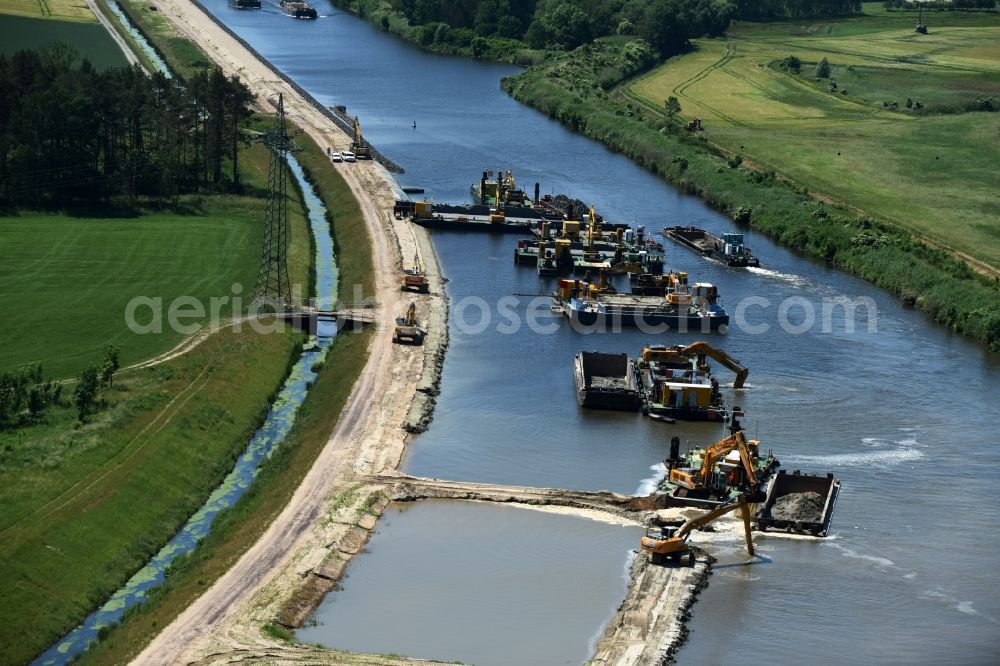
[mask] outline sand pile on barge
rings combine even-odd
[[[822,520],[825,501],[823,496],[815,492],[805,492],[786,495],[776,500],[771,510],[771,515],[774,519],[796,522],[818,522]]]

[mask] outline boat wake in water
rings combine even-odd
[[[797,287],[812,284],[809,279],[799,275],[785,273],[769,269],[758,267],[748,267],[744,270],[755,274],[783,281]]]
[[[819,468],[867,466],[874,464],[884,464],[889,465],[918,460],[925,458],[924,453],[916,449],[908,447],[902,447],[893,449],[865,452],[822,455],[808,455],[790,456],[784,463],[794,465],[800,465]]]

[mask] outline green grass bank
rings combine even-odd
[[[190,353],[159,366],[121,374],[104,394],[109,405],[84,426],[77,428],[74,408],[50,409],[39,423],[0,434],[0,507],[3,519],[0,523],[0,580],[5,602],[0,610],[0,644],[4,644],[2,663],[25,663],[75,626],[140,568],[180,527],[228,472],[265,414],[271,398],[283,380],[302,335],[289,331],[265,335],[227,330],[214,335]]]
[[[828,199],[825,204],[810,194],[808,188],[783,178],[784,171],[756,168],[710,142],[702,133],[686,133],[678,121],[673,122],[616,90],[617,85],[649,69],[656,59],[640,42],[601,41],[553,59],[504,80],[503,87],[510,95],[572,128],[634,159],[637,163],[738,220],[759,229],[777,241],[867,279],[934,317],[936,321],[980,340],[994,349],[1000,349],[1000,289],[995,279],[978,274],[944,250],[934,248],[915,238],[909,230],[873,214],[863,214]]]

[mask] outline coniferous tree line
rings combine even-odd
[[[20,51],[8,57],[0,54],[0,203],[5,206],[86,203],[122,196],[133,202],[139,197],[171,198],[181,194],[212,191],[238,185],[238,148],[241,140],[240,125],[250,114],[254,96],[236,77],[228,78],[218,69],[202,71],[187,81],[167,78],[161,72],[148,76],[137,67],[99,71],[69,48],[60,46],[40,51]]]

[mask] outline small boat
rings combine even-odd
[[[425,189],[421,187],[411,186],[402,187],[402,191],[407,194],[417,194],[424,193]]]
[[[261,0],[228,0],[229,6],[236,9],[261,9]]]
[[[318,14],[315,8],[305,2],[297,0],[281,0],[280,4],[286,14],[294,18],[301,19],[313,20],[318,18]]]

